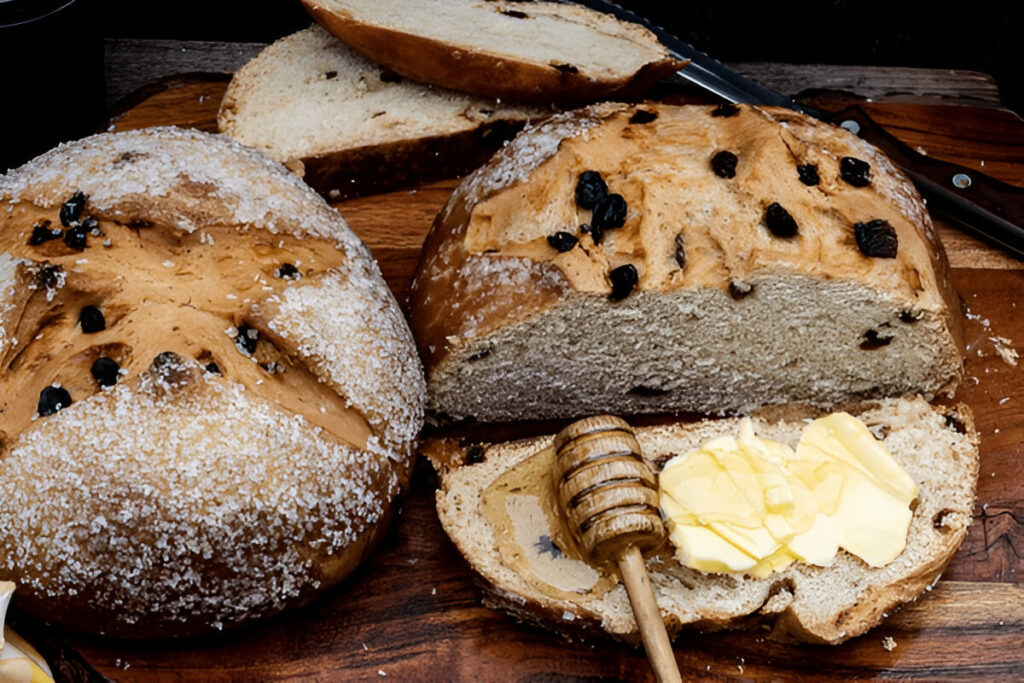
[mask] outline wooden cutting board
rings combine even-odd
[[[645,679],[651,676],[643,653],[618,644],[576,645],[481,606],[468,566],[446,537],[437,520],[432,499],[436,481],[428,466],[419,464],[402,513],[380,549],[354,575],[315,604],[250,628],[191,641],[134,643],[71,636],[70,642],[96,670],[119,680],[402,679],[524,679],[558,677]],[[837,647],[778,645],[758,632],[683,634],[674,648],[684,679],[890,677],[1009,679],[1024,677],[1024,372],[1024,265],[941,223],[939,230],[953,264],[956,283],[968,307],[966,380],[957,397],[972,406],[982,439],[981,472],[974,521],[966,542],[937,587],[864,636]],[[1024,121],[1004,109],[938,103],[881,101],[863,104],[872,116],[905,141],[935,156],[954,161],[1024,187]],[[395,295],[403,302],[423,237],[456,181],[443,181],[406,191],[358,199],[336,205],[373,251]],[[215,78],[172,80],[143,93],[113,121],[112,130],[173,123],[213,130],[224,81]],[[1008,349],[1023,356],[1016,366]]]

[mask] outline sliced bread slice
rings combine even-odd
[[[550,113],[546,108],[511,105],[411,82],[363,58],[316,25],[283,38],[270,45],[235,74],[224,97],[218,117],[218,130],[248,145],[261,149],[299,174],[314,188],[331,199],[393,189],[406,184],[463,174],[480,164],[527,121]]]
[[[390,0],[379,2],[360,0],[302,0],[317,22],[367,57],[413,79],[477,94],[523,101],[568,103],[639,94],[683,66],[647,29],[576,4],[557,2],[514,2],[502,0]]]
[[[761,580],[742,575],[703,573],[678,564],[669,545],[646,561],[669,635],[691,628],[710,630],[766,625],[772,639],[834,644],[866,632],[901,604],[915,599],[935,583],[960,546],[971,523],[978,468],[978,438],[969,409],[933,407],[921,398],[887,399],[846,409],[863,420],[920,487],[904,551],[891,564],[876,568],[841,550],[829,568],[796,563]],[[540,437],[507,443],[461,447],[453,440],[429,441],[423,448],[441,475],[436,504],[443,527],[481,580],[487,605],[507,610],[515,617],[544,625],[571,637],[609,636],[637,643],[637,630],[625,590],[612,569],[592,566],[578,557],[555,508],[550,457],[542,453],[552,437]],[[636,434],[647,461],[658,472],[670,457],[685,453],[713,437],[738,433],[737,418],[636,428]],[[808,409],[788,405],[754,418],[757,435],[795,445],[809,418],[818,416]]]

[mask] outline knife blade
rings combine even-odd
[[[736,72],[642,16],[606,0],[575,0],[578,4],[645,27],[678,59],[688,60],[689,64],[678,72],[677,76],[729,102],[784,107],[848,129],[885,152],[915,184],[931,209],[936,209],[962,227],[1019,259],[1024,259],[1024,189],[1003,182],[972,169],[926,156],[901,141],[878,124],[860,107],[851,107],[834,114],[796,102],[782,93],[766,87]]]

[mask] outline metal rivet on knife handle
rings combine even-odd
[[[952,177],[952,182],[953,186],[959,189],[965,189],[971,186],[972,180],[969,175],[962,173],[958,173]]]

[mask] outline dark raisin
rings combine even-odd
[[[560,64],[551,64],[555,69],[563,73],[568,74],[577,74],[579,71],[579,69],[573,65],[564,63]]]
[[[745,298],[751,294],[754,289],[754,285],[735,279],[730,281],[728,288],[728,291],[731,298],[738,301]]]
[[[467,361],[475,361],[480,360],[487,357],[492,354],[492,349],[488,347],[485,347],[471,353],[467,358]]]
[[[711,116],[716,117],[731,117],[739,113],[739,108],[735,105],[731,103],[724,103],[719,105],[711,112]]]
[[[90,371],[96,382],[102,387],[107,387],[115,385],[119,378],[120,367],[118,363],[109,357],[101,357],[92,363]]]
[[[29,245],[38,245],[51,240],[58,239],[62,236],[63,231],[58,228],[51,228],[51,221],[45,220],[40,223],[33,226],[32,234],[29,240]]]
[[[501,13],[507,16],[514,18],[521,19],[525,19],[529,17],[526,13],[516,10],[501,10]]]
[[[468,447],[466,451],[466,457],[468,462],[474,464],[482,462],[484,458],[484,448],[478,444],[473,444]]]
[[[626,264],[610,270],[609,276],[612,287],[612,291],[609,297],[612,301],[619,301],[627,297],[632,291],[638,282],[639,278],[637,269],[631,264]]]
[[[643,397],[652,397],[663,396],[670,393],[671,389],[667,389],[640,385],[630,389],[628,393],[631,395]]]
[[[575,190],[575,200],[577,205],[585,209],[593,209],[600,199],[607,195],[607,185],[598,171],[585,171],[579,175]]]
[[[94,236],[99,236],[100,233],[99,228],[99,223],[97,219],[91,216],[81,220],[81,228]]]
[[[644,124],[652,122],[658,118],[658,113],[645,110],[637,110],[631,117],[629,120],[629,124]]]
[[[60,275],[62,271],[60,266],[52,264],[44,264],[38,270],[35,276],[38,283],[48,289],[53,289],[60,285],[61,281]]]
[[[619,194],[608,194],[600,199],[594,207],[590,226],[603,230],[619,228],[624,225],[627,212],[627,205],[623,197]]]
[[[898,315],[900,321],[909,324],[914,323],[921,319],[921,313],[908,310],[901,310]]]
[[[944,508],[934,515],[932,519],[933,528],[943,531],[951,531],[946,526],[947,517],[955,513],[955,510]]]
[[[389,70],[381,71],[379,79],[383,82],[388,83],[398,83],[402,81],[402,77],[398,74]]]
[[[889,344],[893,338],[892,336],[886,337],[879,336],[878,330],[870,329],[863,334],[863,340],[860,344],[860,348],[863,350],[876,350]]]
[[[83,225],[79,225],[69,229],[64,233],[63,238],[64,243],[70,248],[77,251],[84,250],[87,246],[88,231]]]
[[[82,307],[79,319],[82,332],[86,334],[90,334],[100,332],[106,329],[106,325],[105,318],[101,310],[95,306],[90,306]]]
[[[547,240],[550,246],[560,253],[568,252],[579,242],[577,237],[567,232],[559,231],[552,235],[547,236]]]
[[[251,355],[255,352],[259,338],[259,331],[246,325],[242,325],[238,330],[236,338],[236,345],[241,351],[247,355]]]
[[[604,230],[599,227],[586,224],[580,225],[580,234],[590,234],[595,245],[600,244],[603,238]]]
[[[958,412],[954,409],[944,415],[946,426],[951,428],[961,434],[967,434],[967,429]]]
[[[85,206],[86,200],[86,196],[81,192],[77,192],[61,206],[59,213],[60,222],[65,227],[71,227],[76,224]]]
[[[866,222],[857,222],[854,227],[857,246],[865,256],[881,258],[895,258],[898,250],[898,239],[895,229],[886,221],[881,218]]]
[[[206,372],[213,374],[218,374],[218,375],[222,374],[220,369],[218,365],[214,362],[209,362],[205,367]]]
[[[771,233],[777,237],[784,238],[791,238],[797,235],[798,231],[798,225],[788,211],[777,202],[774,202],[767,207],[765,212],[764,219],[765,224]]]
[[[723,178],[734,178],[738,161],[738,157],[733,153],[727,150],[723,150],[716,153],[711,160],[711,166],[716,175]]]
[[[51,385],[41,391],[37,406],[37,410],[40,416],[49,416],[71,405],[72,401],[70,394],[66,389],[56,385]]]
[[[280,265],[275,271],[276,277],[284,279],[298,279],[300,276],[300,272],[293,264],[285,262]]]
[[[685,242],[683,234],[680,233],[675,236],[675,251],[674,255],[675,261],[680,269],[685,269],[686,263]]]
[[[554,543],[548,533],[540,536],[538,541],[534,543],[534,547],[538,549],[538,555],[550,554],[553,559],[558,559],[564,556],[563,551],[556,545]]]
[[[335,70],[331,70],[324,73],[324,79],[327,80],[331,80],[337,77],[339,73]]]
[[[678,454],[671,452],[657,456],[654,460],[655,467],[658,472],[662,471],[670,460],[678,456],[676,455]]]
[[[856,158],[847,156],[842,158],[840,162],[840,174],[844,181],[855,187],[863,187],[869,185],[871,181],[870,165],[866,162]]]
[[[155,356],[151,364],[149,371],[157,377],[164,389],[185,386],[190,380],[189,367],[184,358],[172,351],[164,351]]]
[[[805,164],[803,165],[798,165],[797,168],[799,178],[802,183],[808,186],[817,186],[820,182],[820,178],[816,164]]]

